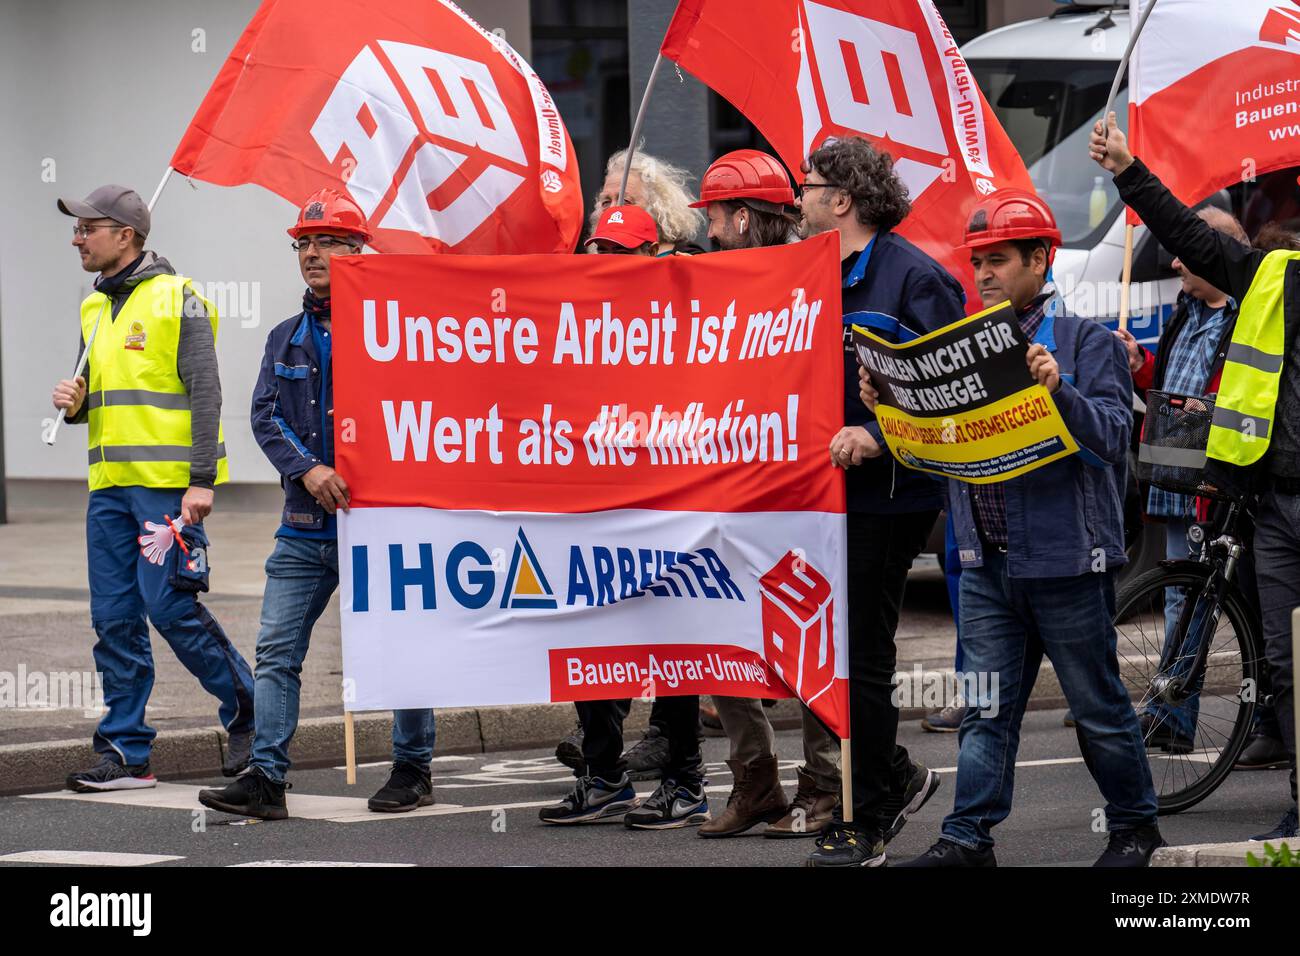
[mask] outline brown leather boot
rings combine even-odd
[[[831,819],[835,809],[840,803],[840,792],[819,790],[812,777],[801,766],[797,769],[798,789],[787,814],[765,830],[764,836],[779,838],[816,836]]]
[[[723,837],[737,835],[762,822],[770,823],[786,815],[788,804],[779,782],[776,756],[757,759],[746,765],[737,761],[727,760],[735,781],[724,812],[701,826],[698,833],[702,837]]]

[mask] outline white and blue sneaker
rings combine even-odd
[[[630,828],[645,829],[666,829],[698,825],[711,819],[707,799],[704,793],[702,780],[689,784],[680,784],[668,778],[657,789],[634,809],[626,813],[623,823]]]
[[[543,823],[556,824],[588,823],[612,817],[621,816],[636,805],[636,795],[626,771],[619,781],[612,782],[596,776],[585,776],[578,778],[574,790],[558,804],[541,808],[539,818]]]

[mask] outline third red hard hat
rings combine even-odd
[[[287,230],[289,235],[295,238],[309,234],[360,235],[367,244],[371,237],[363,211],[349,197],[332,188],[325,187],[312,194],[300,209],[298,219],[294,226]]]
[[[777,159],[759,150],[743,149],[724,154],[712,163],[701,180],[700,201],[690,204],[694,207],[703,207],[712,202],[727,200],[756,199],[779,205],[794,205],[794,195],[788,174]]]
[[[1031,191],[1012,188],[1005,188],[994,192],[978,202],[970,211],[965,232],[965,248],[975,248],[1014,240],[1040,238],[1047,240],[1052,247],[1062,244],[1062,236],[1051,210],[1039,196]]]

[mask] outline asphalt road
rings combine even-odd
[[[558,800],[570,788],[570,773],[544,751],[438,757],[434,767],[436,806],[401,815],[369,814],[364,802],[386,779],[386,766],[362,766],[356,787],[347,787],[342,770],[291,771],[290,820],[256,823],[201,809],[194,796],[201,786],[222,785],[220,779],[163,782],[157,789],[117,795],[38,794],[0,799],[0,866],[39,862],[166,866],[276,865],[285,861],[328,864],[550,866],[636,865],[790,866],[802,864],[811,841],[763,839],[760,826],[743,837],[704,841],[691,829],[657,832],[632,831],[615,822],[581,827],[548,827],[537,822],[537,806]],[[1092,830],[1103,802],[1080,759],[1073,730],[1062,728],[1060,711],[1036,711],[1027,715],[1018,766],[1016,801],[1011,817],[994,832],[1001,865],[1087,865],[1103,850],[1105,836]],[[1287,807],[1285,774],[1279,771],[1235,772],[1213,796],[1186,813],[1161,819],[1162,831],[1171,845],[1241,840],[1272,827]],[[953,795],[956,736],[925,734],[916,721],[900,727],[900,742],[943,777],[940,789],[888,849],[891,860],[922,853],[936,837]],[[720,811],[731,783],[723,739],[705,738],[713,807]],[[791,794],[801,746],[796,732],[778,734],[783,777]],[[637,789],[647,793],[655,784],[645,781]]]

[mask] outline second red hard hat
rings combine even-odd
[[[1062,236],[1050,208],[1037,194],[1027,190],[1005,188],[994,192],[977,203],[970,211],[965,234],[965,247],[976,248],[1015,240],[1038,238],[1046,240],[1054,247],[1061,244]]]
[[[727,200],[754,199],[781,205],[794,205],[794,195],[788,174],[777,159],[759,150],[743,149],[724,154],[712,163],[701,179],[700,200],[690,205],[701,208],[712,202]]]

